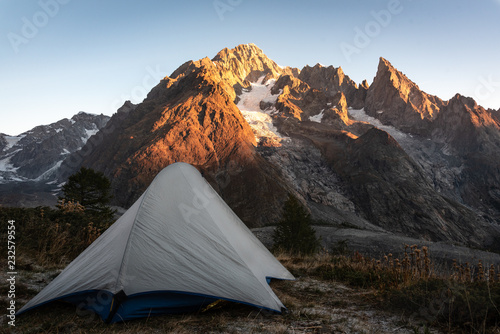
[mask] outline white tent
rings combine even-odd
[[[225,203],[194,167],[184,163],[177,163],[167,167],[159,173],[145,192],[125,214],[72,262],[48,285],[18,312],[21,313],[49,302],[57,300],[67,301],[76,304],[79,310],[92,310],[109,323],[161,313],[173,313],[200,309],[218,299],[230,300],[280,312],[284,307],[268,284],[270,279],[294,279],[292,275],[280,264]]]

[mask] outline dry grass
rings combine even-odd
[[[312,277],[328,282],[342,282],[353,288],[371,291],[369,295],[373,305],[403,315],[407,321],[420,323],[425,326],[438,327],[447,332],[468,333],[500,333],[500,285],[498,268],[493,265],[483,265],[483,261],[478,261],[477,265],[458,264],[455,260],[451,269],[433,263],[427,248],[423,247],[405,245],[403,254],[398,258],[394,258],[391,253],[379,259],[365,257],[356,252],[351,256],[322,254],[310,257],[297,257],[279,254],[278,258],[294,275]]]

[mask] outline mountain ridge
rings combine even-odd
[[[17,179],[32,180],[41,178],[55,166],[62,161],[65,156],[80,149],[92,135],[96,134],[106,123],[110,117],[103,115],[96,115],[83,112],[79,112],[69,119],[65,118],[59,121],[46,125],[37,126],[17,136],[8,136],[0,133],[0,159],[4,168],[0,172],[2,179],[13,177]]]
[[[79,166],[93,167],[111,178],[115,192],[115,204],[127,207],[137,198],[161,169],[177,160],[195,165],[213,187],[249,227],[262,226],[275,222],[280,216],[279,209],[288,193],[294,193],[309,209],[314,218],[332,226],[360,226],[426,240],[452,242],[482,248],[498,248],[500,214],[500,172],[495,168],[500,150],[498,112],[481,108],[473,100],[458,95],[446,102],[426,93],[385,59],[380,59],[378,71],[371,86],[366,80],[359,84],[351,80],[340,67],[316,65],[297,69],[279,66],[252,43],[222,50],[215,57],[185,62],[150,91],[144,101],[136,105],[126,102],[99,132],[99,143],[90,141],[62,162],[57,182],[62,182]],[[386,131],[374,126],[376,120],[382,125]]]

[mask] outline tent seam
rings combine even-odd
[[[118,272],[114,288],[114,291],[117,291],[119,281],[122,274],[123,267],[126,255],[128,254],[130,238],[131,238],[132,232],[134,228],[136,225],[137,219],[139,212],[142,208],[145,199],[150,191],[150,187],[148,187],[144,193],[133,222],[129,232],[129,235],[127,239],[125,249],[123,253],[122,259],[120,264],[120,268]],[[155,179],[162,173],[160,172],[153,180],[151,184],[153,184]]]

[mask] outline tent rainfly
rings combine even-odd
[[[178,313],[199,310],[219,299],[238,302],[281,313],[284,306],[269,286],[270,279],[295,279],[252,233],[218,195],[193,166],[185,163],[176,163],[167,167],[159,173],[145,192],[113,225],[73,261],[49,284],[20,310],[19,314],[56,300],[69,302],[77,305],[77,310],[97,313],[104,321],[112,323],[164,313]]]

